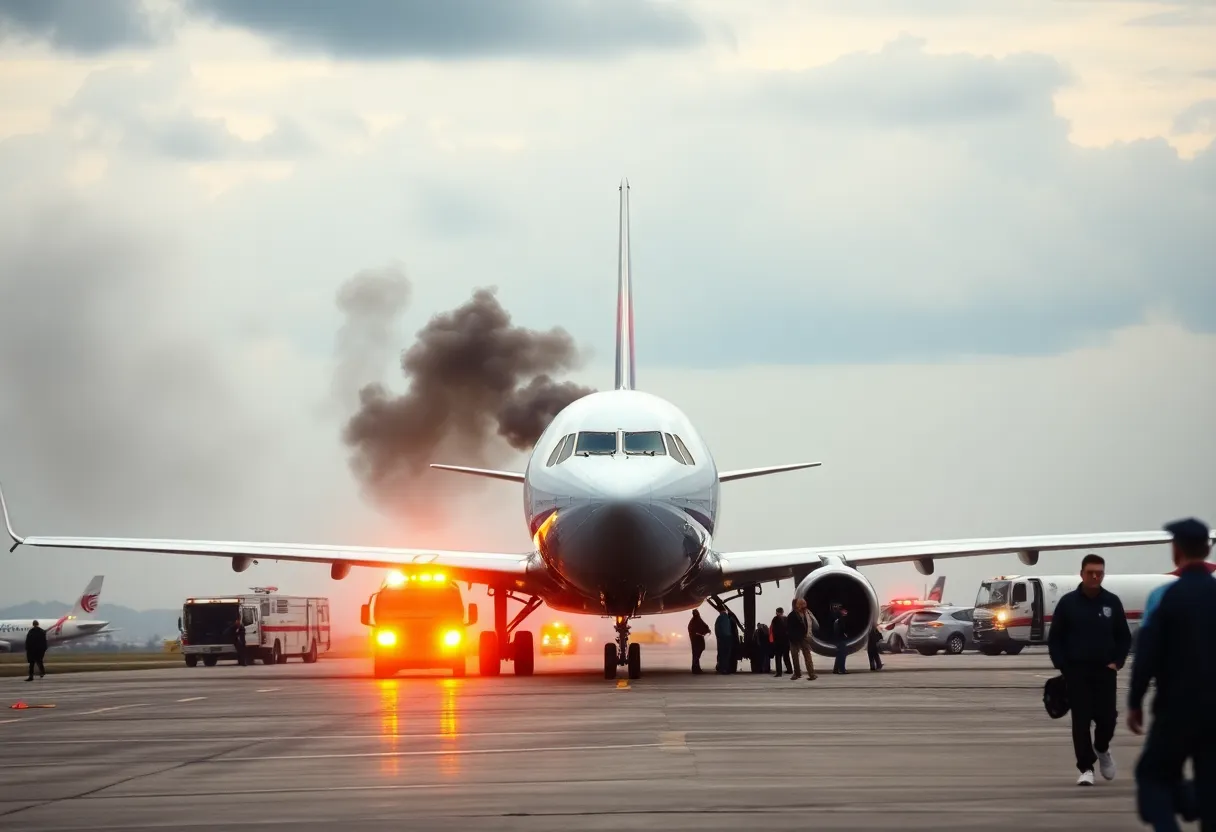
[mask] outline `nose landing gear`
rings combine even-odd
[[[615,629],[617,633],[617,643],[605,643],[604,648],[604,678],[609,679],[615,679],[618,666],[628,666],[628,678],[637,680],[641,676],[640,653],[640,644],[629,642],[629,633],[630,629],[627,618],[619,615],[615,620]]]

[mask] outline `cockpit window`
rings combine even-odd
[[[617,432],[600,432],[584,431],[579,433],[574,453],[581,455],[604,454],[610,455],[617,452]]]
[[[674,438],[680,450],[682,455],[689,465],[695,465],[695,460],[680,437],[677,434]]]
[[[572,454],[575,441],[575,434],[571,434],[566,437],[564,441],[560,446],[560,453],[557,458],[556,464],[560,464],[567,460]]]
[[[624,432],[624,452],[629,455],[667,455],[661,431],[643,431],[641,432]]]
[[[550,467],[557,463],[559,454],[565,445],[566,441],[570,439],[570,435],[566,435],[559,440],[553,449],[546,463],[546,467]]]
[[[673,437],[671,434],[664,434],[667,444],[669,450],[670,456],[681,464],[687,465],[688,463],[683,457],[678,446],[677,446]]]

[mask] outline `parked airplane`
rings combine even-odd
[[[108,622],[92,618],[98,606],[104,576],[99,575],[92,578],[84,592],[76,602],[71,612],[52,622],[39,622],[47,634],[48,646],[116,631],[107,629]],[[26,635],[35,620],[31,619],[0,620],[0,652],[24,652]]]
[[[626,180],[620,188],[620,209],[615,389],[585,396],[558,412],[536,444],[523,473],[445,465],[431,467],[523,484],[526,521],[534,544],[528,552],[477,552],[248,542],[17,536],[4,506],[6,527],[16,546],[136,551],[230,557],[234,571],[242,572],[259,559],[329,563],[333,579],[343,579],[353,566],[396,568],[413,565],[441,568],[456,581],[486,584],[494,600],[494,630],[481,633],[479,646],[481,674],[497,675],[503,659],[513,661],[516,675],[531,675],[534,661],[533,634],[517,627],[543,603],[558,611],[614,617],[617,642],[604,645],[604,676],[614,678],[618,666],[627,666],[630,679],[641,676],[640,644],[628,642],[632,617],[693,609],[708,601],[716,609],[727,609],[725,601],[744,598],[744,631],[754,628],[756,590],[762,583],[789,578],[820,621],[829,621],[831,604],[842,601],[850,611],[848,633],[850,650],[862,649],[880,608],[871,584],[856,567],[912,561],[923,575],[932,574],[935,559],[1018,552],[1024,564],[1034,565],[1042,551],[1163,544],[1171,538],[1163,531],[1129,532],[913,542],[722,552],[712,547],[720,510],[719,484],[821,465],[807,462],[719,472],[705,442],[685,414],[669,401],[637,389],[629,225],[629,187]],[[812,644],[817,653],[832,655],[835,647],[815,633]],[[509,597],[525,605],[511,620],[507,619]]]

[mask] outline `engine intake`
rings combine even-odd
[[[795,598],[805,599],[810,610],[820,625],[820,630],[812,634],[812,649],[820,655],[835,656],[836,649],[831,630],[835,614],[832,607],[840,603],[847,611],[846,628],[848,651],[852,653],[864,648],[871,630],[876,625],[880,606],[872,585],[861,573],[848,566],[826,566],[813,571],[802,580],[795,589]]]

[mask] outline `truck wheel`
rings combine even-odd
[[[479,673],[483,676],[496,676],[500,674],[501,668],[497,634],[492,631],[484,631],[480,634],[478,655],[479,663]]]
[[[937,653],[937,649],[927,648],[918,648],[917,651],[923,656],[932,656]]]
[[[192,668],[197,666],[198,660],[197,656],[193,655],[186,655],[184,659],[186,666]]]
[[[981,652],[985,655],[990,656],[995,656],[1000,655],[1002,649],[998,646],[985,646],[981,648]]]
[[[270,651],[269,651],[263,655],[263,662],[267,665],[272,665],[280,662],[280,646],[278,641],[276,641]]]
[[[204,665],[208,667],[212,667],[216,666],[217,662],[217,657],[213,656],[204,656],[203,661]]]
[[[278,664],[286,664],[287,658],[286,654],[282,650],[280,643],[276,640],[274,647],[274,652],[277,665]]]
[[[303,660],[306,663],[316,663],[318,656],[318,649],[315,641],[311,643],[309,651],[304,655]]]
[[[1023,645],[1019,644],[1013,644],[1005,647],[1005,652],[1009,655],[1017,655],[1023,650]]]

